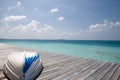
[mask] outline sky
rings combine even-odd
[[[78,40],[120,40],[120,0],[0,0],[0,38],[13,39],[59,39]]]

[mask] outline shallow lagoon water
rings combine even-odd
[[[58,54],[62,54],[74,56],[86,58],[90,58],[94,59],[101,60],[109,62],[113,62],[120,63],[120,41],[105,41],[89,40],[14,40],[2,39],[1,38],[0,43],[3,43],[17,46],[22,47],[33,49],[35,49],[43,51],[53,52]]]

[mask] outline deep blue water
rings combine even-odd
[[[62,54],[74,56],[86,58],[90,58],[100,60],[111,62],[115,62],[120,63],[120,41],[116,41],[94,40],[18,40],[10,39],[12,40],[8,39],[0,39],[0,43],[4,43],[17,46],[29,48],[34,49],[45,51],[52,52],[59,54]]]

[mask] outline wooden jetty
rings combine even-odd
[[[91,59],[87,59],[75,57],[67,56],[61,54],[57,54],[46,52],[37,51],[38,50],[26,49],[17,47],[8,45],[6,44],[0,44],[0,80],[8,80],[4,75],[2,70],[3,68],[3,66],[8,54],[12,53],[10,52],[21,51],[25,51],[23,50],[30,51],[35,51],[39,52],[41,55],[43,61],[44,69],[40,76],[36,79],[39,80],[120,80],[120,64],[108,62],[100,61]]]

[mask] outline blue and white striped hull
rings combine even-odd
[[[13,54],[9,55],[7,60],[6,61],[5,65],[4,66],[4,72],[7,77],[11,80],[34,80],[42,70],[43,69],[42,60],[39,54],[35,52],[14,52]]]

